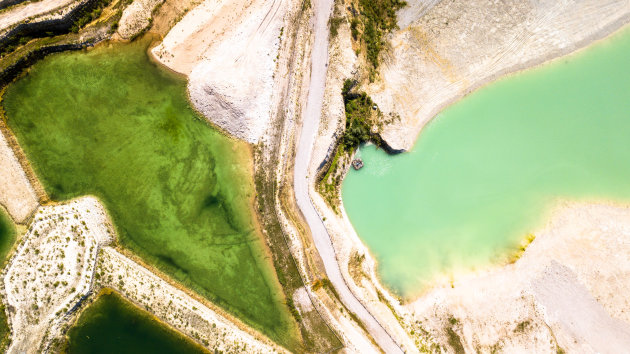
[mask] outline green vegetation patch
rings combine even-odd
[[[203,348],[178,332],[157,321],[148,313],[125,300],[115,293],[109,292],[100,296],[80,317],[77,324],[69,331],[65,351],[70,354],[90,353],[94,354],[103,353],[127,353],[131,354],[140,353],[208,353]]]
[[[212,128],[192,110],[187,101],[185,83],[151,63],[146,54],[148,40],[126,44],[104,44],[90,51],[52,55],[32,67],[29,74],[7,88],[4,101],[8,125],[14,132],[51,198],[55,200],[65,200],[89,194],[98,196],[105,204],[116,226],[121,243],[198,293],[233,313],[281,344],[291,348],[295,343],[295,325],[281,295],[270,263],[267,259],[252,211],[253,191],[250,154],[246,145],[228,138]]]
[[[390,31],[397,28],[396,11],[406,6],[406,2],[399,0],[358,0],[358,11],[352,7],[352,12],[353,16],[350,23],[352,35],[354,39],[365,43],[367,59],[374,69],[379,66],[379,55],[385,43],[384,37]]]
[[[384,146],[383,141],[378,132],[381,130],[382,114],[376,105],[366,93],[358,90],[356,81],[347,78],[342,89],[342,94],[344,102],[346,120],[344,132],[338,140],[332,159],[322,176],[318,184],[320,194],[324,197],[335,212],[338,212],[339,188],[341,184],[342,174],[350,160],[350,158],[361,144],[371,142],[380,147]]]

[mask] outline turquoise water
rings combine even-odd
[[[626,30],[575,55],[499,81],[476,92],[445,110],[424,128],[411,152],[390,157],[373,146],[363,147],[360,152],[366,166],[359,171],[350,171],[342,186],[343,199],[350,220],[379,262],[379,274],[386,285],[405,298],[417,295],[437,277],[485,266],[506,256],[528,234],[540,229],[557,199],[630,201],[630,31]]]

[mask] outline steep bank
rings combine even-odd
[[[567,352],[601,353],[614,353],[630,345],[630,317],[627,310],[629,305],[625,295],[630,289],[630,264],[626,256],[630,242],[630,209],[625,206],[594,204],[560,203],[546,227],[536,233],[536,238],[516,263],[487,273],[456,280],[452,286],[440,287],[407,306],[411,314],[409,320],[418,335],[428,333],[444,348],[462,348],[468,351],[489,351],[498,350],[504,352],[524,351],[544,353],[555,353],[561,349]]]

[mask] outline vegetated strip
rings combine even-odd
[[[383,123],[388,121],[383,119],[383,114],[369,96],[365,92],[359,91],[358,84],[355,80],[346,79],[342,91],[346,118],[343,132],[338,138],[332,153],[318,177],[317,185],[320,193],[335,212],[339,213],[339,199],[340,187],[343,176],[348,167],[352,156],[360,145],[370,142],[390,153],[398,153],[389,147],[380,135]],[[397,119],[394,115],[391,119]]]

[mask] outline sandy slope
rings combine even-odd
[[[163,0],[137,0],[125,8],[119,21],[117,32],[121,39],[128,40],[139,34],[151,24],[152,11],[159,5],[165,1]]]
[[[488,0],[463,1],[451,0],[434,1],[424,0],[409,1],[410,5],[399,12],[399,24],[401,28],[391,36],[391,52],[386,55],[379,70],[382,79],[369,86],[367,90],[385,113],[398,113],[401,120],[385,128],[383,136],[394,149],[409,149],[413,144],[421,128],[436,114],[448,104],[481,85],[507,73],[535,65],[551,58],[569,53],[607,35],[630,20],[630,0],[515,1],[507,2]]]
[[[38,198],[26,175],[12,150],[8,144],[2,132],[0,132],[0,204],[5,207],[10,215],[16,222],[20,223],[24,222],[39,205]]]
[[[185,74],[189,79],[188,89],[193,106],[212,122],[236,137],[252,143],[257,142],[264,133],[269,123],[276,61],[286,14],[291,0],[275,0],[271,1],[257,0],[206,0],[187,14],[168,34],[162,43],[153,50],[153,55],[162,63],[175,71]]]
[[[52,11],[66,6],[75,2],[80,2],[77,0],[40,0],[42,1],[29,2],[12,7],[0,12],[0,31],[1,31],[30,17],[34,17],[45,14]]]

